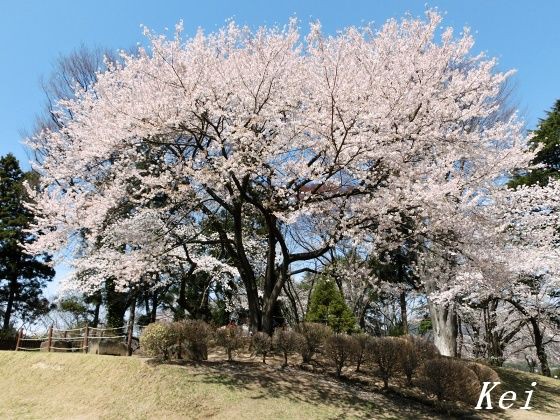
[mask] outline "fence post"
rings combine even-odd
[[[20,328],[18,331],[17,335],[16,346],[15,351],[18,351],[23,333],[23,328]]]
[[[47,342],[48,352],[52,351],[51,350],[52,342],[52,339],[53,325],[51,325],[48,330],[48,344]]]
[[[89,342],[88,338],[89,330],[89,325],[86,324],[85,329],[85,333],[83,343],[83,352],[87,354]]]
[[[132,326],[129,322],[128,328],[127,345],[127,355],[130,356],[132,355]]]
[[[132,356],[132,347],[133,329],[135,318],[136,299],[133,299],[130,309],[129,315],[128,326],[127,348],[127,352],[128,356]]]

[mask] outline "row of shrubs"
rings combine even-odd
[[[386,389],[394,378],[403,377],[407,386],[417,385],[423,392],[440,400],[462,401],[469,404],[475,403],[484,381],[499,381],[498,375],[490,368],[481,364],[442,357],[432,343],[424,339],[412,336],[400,337],[374,337],[361,333],[349,335],[341,333],[335,333],[326,325],[315,323],[301,323],[292,330],[277,328],[272,337],[260,331],[248,337],[239,326],[222,327],[215,330],[203,321],[189,320],[171,323],[156,323],[148,325],[144,330],[140,338],[140,346],[147,355],[168,359],[174,356],[180,358],[184,356],[196,361],[208,360],[208,346],[215,345],[223,348],[229,360],[233,359],[235,351],[248,346],[253,353],[262,356],[262,361],[266,364],[266,357],[273,351],[282,355],[284,360],[283,366],[287,366],[289,356],[298,353],[301,357],[303,365],[318,364],[317,355],[321,355],[325,359],[335,368],[336,376],[340,377],[344,368],[353,366],[358,373],[364,366],[378,375]]]
[[[265,364],[267,354],[274,350],[281,353],[284,357],[284,365],[288,365],[288,356],[295,353],[300,353],[304,363],[311,363],[316,354],[323,351],[326,344],[333,336],[332,330],[326,325],[315,323],[303,323],[297,326],[295,330],[277,329],[272,337],[265,333],[258,332],[249,337],[240,326],[230,325],[213,330],[209,324],[199,320],[186,320],[170,323],[151,323],[143,331],[140,338],[140,345],[144,354],[167,360],[174,356],[181,358],[185,353],[189,359],[197,361],[206,360],[208,347],[212,345],[222,347],[225,351],[229,361],[233,360],[235,351],[247,346],[256,354],[261,355]],[[338,338],[343,335],[333,335]],[[354,336],[347,336],[354,340]]]

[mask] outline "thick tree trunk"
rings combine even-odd
[[[484,357],[484,347],[481,341],[479,328],[478,328],[474,326],[472,328],[472,334],[471,332],[473,343],[473,355],[475,359],[482,358]]]
[[[253,332],[261,331],[262,327],[262,314],[261,309],[259,303],[258,293],[256,289],[253,285],[246,285],[246,290],[248,303],[249,317],[249,329]]]
[[[401,319],[402,331],[403,335],[408,335],[409,333],[407,310],[406,297],[406,293],[404,290],[400,295],[400,311]]]
[[[546,352],[544,345],[544,337],[542,331],[540,327],[539,319],[534,316],[530,316],[529,312],[518,302],[512,299],[507,301],[512,304],[520,313],[527,317],[530,324],[532,328],[535,342],[536,353],[540,363],[541,367],[541,373],[545,376],[551,376],[551,372]]]
[[[127,352],[128,356],[132,356],[132,343],[134,324],[135,320],[136,306],[136,298],[134,298],[131,303],[129,310],[129,318],[128,322],[129,324],[127,334],[128,335],[127,340]]]
[[[272,335],[273,331],[274,309],[279,296],[288,277],[288,265],[284,264],[276,274],[270,279],[269,279],[271,286],[266,288],[265,292],[262,317],[262,331],[266,332],[267,334]]]
[[[262,327],[261,320],[261,312],[256,279],[255,274],[245,250],[243,235],[242,210],[243,205],[240,201],[233,204],[233,210],[232,214],[234,222],[233,231],[234,229],[234,238],[235,248],[228,251],[235,262],[246,290],[248,303],[249,315],[249,327],[252,332],[260,331]],[[222,231],[222,239],[228,244],[227,236]]]
[[[144,301],[145,315],[149,320],[150,317],[150,313],[151,313],[150,309],[149,298],[147,295],[144,297]]]
[[[262,314],[262,331],[270,335],[273,333],[273,305],[275,305],[268,300],[265,303],[265,307]]]
[[[10,326],[11,315],[13,308],[13,304],[14,298],[12,292],[10,291],[6,308],[3,319],[3,330],[8,330]]]
[[[152,304],[150,316],[150,321],[151,323],[156,322],[157,317],[157,313],[158,301],[156,293],[154,292],[152,296]]]
[[[94,308],[91,312],[93,319],[87,323],[91,327],[96,328],[100,321],[100,311],[103,299],[102,291],[99,290],[89,295],[85,296],[85,302],[94,306]]]
[[[539,324],[537,320],[532,317],[530,320],[533,330],[535,341],[536,353],[540,363],[541,367],[541,371],[542,375],[550,377],[551,376],[551,372],[548,360],[543,341],[543,336]]]
[[[189,280],[193,280],[193,275],[196,269],[196,266],[193,261],[190,266],[188,271],[183,271],[179,287],[179,295],[177,301],[178,309],[175,313],[175,319],[178,320],[185,319],[188,313],[194,316],[192,308],[189,308],[189,303],[187,297],[187,285],[189,282]],[[187,254],[187,250],[185,247],[185,251]]]
[[[106,280],[105,300],[105,304],[107,312],[106,319],[108,327],[115,328],[124,327],[124,319],[128,305],[127,297],[125,293],[116,291],[114,279],[110,278]]]
[[[187,276],[183,275],[181,278],[180,286],[179,291],[179,295],[177,301],[177,302],[179,309],[177,313],[177,319],[183,319],[185,318],[187,307],[186,309],[187,304],[186,299],[186,292]]]
[[[546,351],[545,352],[544,347],[541,346],[537,351],[537,356],[539,360],[541,367],[541,371],[542,375],[546,376],[551,377],[551,371],[548,363]]]
[[[96,328],[98,327],[100,315],[101,301],[99,300],[95,305],[94,314],[91,327]]]
[[[266,224],[268,229],[267,242],[267,255],[265,279],[264,290],[264,296],[262,320],[262,330],[268,334],[271,335],[273,331],[273,311],[275,300],[276,300],[273,295],[275,286],[276,286],[278,274],[276,268],[276,246],[277,242],[274,230],[276,222],[276,218],[271,214],[266,214]]]
[[[434,343],[442,355],[453,357],[456,357],[457,353],[457,336],[458,332],[457,323],[457,317],[453,305],[438,305],[429,300],[428,301],[431,316],[434,338]]]
[[[8,330],[10,327],[11,316],[13,311],[13,306],[17,289],[18,284],[17,283],[17,278],[10,279],[9,292],[8,299],[4,315],[3,322],[3,330]]]
[[[497,316],[496,311],[498,303],[498,299],[490,299],[483,311],[485,326],[485,337],[487,352],[487,356],[490,360],[490,363],[495,366],[502,366],[504,361],[503,354],[503,344],[500,335],[497,331]]]

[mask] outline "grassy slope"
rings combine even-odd
[[[527,396],[524,392],[534,388],[530,406],[534,408],[532,410],[511,410],[512,417],[516,419],[532,419],[539,415],[543,417],[547,416],[555,418],[560,418],[560,380],[541,376],[517,370],[501,368],[497,368],[496,370],[500,377],[504,391],[515,391],[518,399],[518,405],[523,405]],[[538,382],[535,388],[530,387],[531,382]]]
[[[0,352],[0,418],[198,418],[203,417],[230,418],[339,418],[343,416],[362,418],[436,418],[430,409],[417,403],[409,402],[397,396],[365,391],[359,387],[343,383],[327,377],[304,372],[294,368],[283,371],[257,363],[235,363],[211,362],[200,365],[151,365],[138,358],[51,353]],[[550,380],[544,394],[535,394],[535,406],[547,403],[547,411],[556,411],[554,398],[558,398],[558,385]],[[512,375],[513,380],[521,390],[526,379]]]

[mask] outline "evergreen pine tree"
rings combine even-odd
[[[47,264],[51,258],[47,255],[32,256],[24,252],[24,245],[33,241],[34,237],[26,232],[34,218],[34,214],[24,205],[28,198],[22,181],[28,180],[32,184],[37,175],[33,173],[24,173],[20,168],[19,163],[12,153],[0,158],[0,310],[3,318],[2,327],[4,331],[10,329],[14,314],[24,320],[28,320],[48,310],[48,301],[42,295],[42,290],[55,274],[53,269]]]
[[[521,185],[531,185],[538,184],[542,186],[547,184],[550,177],[556,178],[560,178],[560,100],[557,100],[551,110],[547,112],[546,118],[540,119],[536,130],[532,132],[533,136],[528,144],[534,149],[541,146],[541,150],[537,152],[536,156],[532,163],[545,165],[544,167],[527,172],[525,171],[518,174],[509,184],[512,188]]]
[[[306,318],[307,322],[315,322],[327,324],[336,332],[353,332],[356,328],[356,319],[346,304],[342,295],[335,282],[327,277],[323,277],[318,283],[312,293],[309,304],[309,309]]]

